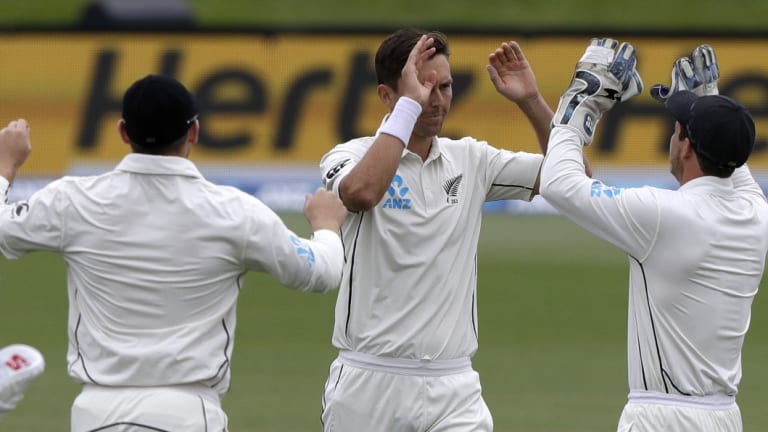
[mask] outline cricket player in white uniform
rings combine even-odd
[[[326,432],[391,432],[492,431],[492,418],[483,399],[478,374],[472,369],[471,358],[478,348],[477,290],[477,246],[484,202],[504,199],[529,200],[536,194],[542,155],[502,150],[470,137],[455,139],[438,137],[451,102],[452,84],[447,43],[441,34],[406,28],[389,36],[381,45],[375,57],[379,98],[390,111],[376,135],[339,144],[323,157],[320,167],[327,188],[337,194],[351,211],[343,227],[346,262],[336,305],[333,344],[339,351],[324,389],[322,423]],[[535,77],[517,43],[504,43],[490,55],[489,76],[498,91],[521,108],[535,129],[543,152],[552,113],[536,87]]]
[[[23,398],[26,391],[34,380],[44,372],[45,362],[42,353],[34,347],[24,344],[11,344],[0,349],[0,419],[7,413],[13,410]]]
[[[343,265],[343,251],[339,228],[347,212],[339,199],[323,189],[308,197],[304,211],[314,232],[312,240],[304,239],[291,232],[276,214],[257,199],[235,188],[215,185],[205,180],[187,157],[200,132],[196,104],[191,94],[173,78],[150,75],[134,83],[123,96],[123,114],[118,126],[123,141],[133,149],[112,171],[93,177],[63,177],[33,195],[28,201],[0,205],[0,255],[14,259],[30,251],[47,250],[61,254],[68,265],[69,322],[68,373],[84,387],[72,406],[71,425],[72,432],[131,430],[217,432],[226,430],[227,420],[219,401],[229,388],[235,329],[236,300],[248,271],[267,272],[287,287],[302,291],[326,292],[338,287]],[[0,132],[0,193],[5,194],[17,171],[31,149],[28,124],[18,119]]]
[[[620,100],[626,100],[642,89],[635,67],[635,50],[626,42],[615,52],[616,40],[593,40],[577,66],[573,81],[561,99],[553,121],[553,128],[541,176],[542,195],[566,217],[629,254],[628,373],[630,394],[618,424],[619,432],[740,432],[743,428],[736,397],[741,376],[741,352],[750,321],[751,305],[762,277],[768,248],[768,202],[745,164],[753,148],[755,137],[754,121],[746,108],[734,100],[717,94],[718,67],[713,49],[704,44],[674,64],[671,87],[656,84],[650,93],[664,103],[676,121],[669,152],[671,172],[681,185],[677,191],[647,187],[620,189],[586,177],[580,162],[584,145],[588,145],[600,116]]]

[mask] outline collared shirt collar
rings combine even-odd
[[[185,176],[199,178],[204,178],[193,162],[186,158],[178,156],[162,156],[134,153],[130,153],[124,157],[120,163],[116,166],[115,170],[120,171],[142,174],[161,175],[170,175]]]
[[[430,152],[425,162],[426,163],[438,158],[442,154],[438,143],[439,141],[437,136],[432,138],[432,145],[430,148]],[[405,146],[401,155],[401,159],[405,157],[408,154],[413,154],[418,157],[418,156],[408,150]],[[379,129],[382,127],[389,117],[390,113],[387,113],[382,119],[380,124]],[[378,136],[378,129],[374,138]]]
[[[690,180],[680,187],[679,190],[713,189],[729,190],[733,190],[733,183],[731,178],[722,178],[714,176],[702,176]]]

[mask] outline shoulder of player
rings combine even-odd
[[[321,171],[324,173],[335,168],[341,163],[346,164],[346,161],[353,160],[357,160],[361,159],[372,145],[376,137],[372,136],[356,138],[336,145],[333,148],[323,155],[319,163]]]
[[[364,137],[360,137],[354,138],[345,142],[336,145],[326,154],[330,154],[336,152],[364,152],[368,150],[372,145],[375,140],[375,136],[366,136]]]
[[[470,136],[466,136],[458,138],[444,137],[438,137],[437,140],[439,146],[442,151],[474,152],[479,154],[491,150],[499,150],[491,145],[486,141],[477,139]]]

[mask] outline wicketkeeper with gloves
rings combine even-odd
[[[746,164],[755,142],[755,124],[749,111],[735,100],[718,94],[719,69],[713,48],[703,44],[673,64],[671,85],[653,85],[650,94],[666,106],[676,123],[670,141],[670,171],[681,185],[676,191],[652,187],[616,188],[585,176],[582,161],[583,146],[589,145],[600,117],[613,106],[642,92],[643,85],[636,68],[636,51],[630,44],[607,39],[593,39],[576,67],[573,80],[559,101],[541,174],[541,195],[557,210],[598,237],[625,251],[629,258],[628,361],[629,397],[618,424],[618,432],[701,431],[740,432],[743,428],[736,397],[741,377],[741,351],[750,320],[751,305],[763,274],[768,243],[768,201]]]

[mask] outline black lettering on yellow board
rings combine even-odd
[[[749,95],[758,101],[747,105],[756,122],[758,119],[768,117],[768,76],[752,73],[746,73],[737,76],[733,79],[725,83],[719,85],[722,94],[731,96],[741,101],[741,95]],[[754,152],[764,153],[768,147],[768,140],[765,135],[761,135],[759,129],[757,131]]]
[[[291,35],[267,41],[251,37],[216,38],[217,56],[205,57],[213,39],[203,35],[179,42],[175,37],[138,39],[115,36],[110,43],[79,37],[64,45],[34,44],[44,36],[14,37],[11,46],[21,37],[26,45],[39,47],[32,51],[22,50],[29,59],[6,66],[7,82],[22,84],[0,86],[5,113],[29,115],[40,130],[55,137],[68,136],[43,157],[34,154],[29,166],[41,173],[63,173],[74,163],[103,163],[123,156],[125,149],[113,134],[104,134],[119,113],[127,73],[136,69],[183,78],[200,103],[201,134],[199,160],[242,163],[290,160],[313,163],[333,144],[373,133],[381,108],[374,99],[376,82],[372,63],[377,39],[360,38],[346,42],[313,37],[319,52],[327,49],[332,54],[308,59],[290,57],[290,51],[302,38]],[[508,128],[504,116],[519,114],[510,103],[494,93],[476,56],[486,57],[473,37],[470,46],[453,59],[453,109],[442,135],[453,137],[472,135],[495,144],[507,143],[508,134],[514,134],[513,148],[536,151],[535,136],[523,121]],[[590,156],[610,164],[663,163],[674,123],[664,108],[645,93],[615,107],[602,118]],[[740,57],[740,64],[730,67],[718,83],[722,94],[735,97],[749,107],[757,123],[757,140],[752,160],[758,168],[768,167],[768,137],[763,127],[768,121],[768,76],[765,59]],[[537,79],[546,99],[555,104],[569,74],[560,72],[559,61],[541,52],[561,52],[559,40],[543,38],[530,42],[536,46]],[[53,56],[68,57],[76,52],[81,67],[56,70],[56,79],[37,83],[25,67],[17,66]],[[680,54],[677,43],[653,47],[659,60],[645,64],[643,74],[647,86],[668,79],[669,65],[664,59]],[[259,46],[254,58],[239,58],[244,42],[250,44],[255,39]],[[723,51],[744,49],[741,41],[720,40]],[[468,42],[456,37],[453,46]],[[488,45],[496,45],[496,38],[490,35]],[[273,55],[281,59],[272,68]]]
[[[252,114],[256,115],[264,113],[268,107],[267,92],[262,81],[246,71],[235,69],[223,69],[206,76],[200,85],[195,89],[189,89],[194,93],[199,105],[199,120],[204,123],[208,118],[222,114]],[[211,134],[206,128],[201,128],[199,145],[210,149],[225,150],[237,149],[255,143],[256,139],[245,131],[224,136]],[[233,86],[239,89],[239,100],[220,100],[216,99],[217,89],[228,86]]]
[[[110,94],[110,89],[114,88],[113,81],[115,74],[115,64],[118,59],[116,52],[112,49],[104,49],[97,54],[96,67],[87,98],[78,143],[79,149],[90,149],[95,146],[98,129],[102,124],[102,119],[109,114],[121,113],[122,99],[122,93],[116,95]],[[159,73],[164,75],[175,76],[181,56],[180,52],[172,50],[164,52],[160,62]]]
[[[199,118],[202,123],[209,117],[225,114],[263,114],[268,108],[267,91],[262,80],[245,70],[231,68],[219,70],[205,77],[197,87],[189,90],[195,94],[199,105]],[[110,114],[121,113],[121,96],[110,94],[119,55],[113,50],[104,50],[97,56],[96,69],[85,107],[78,146],[82,151],[95,147],[97,132],[104,117]],[[329,68],[318,68],[304,73],[290,85],[277,126],[274,142],[268,144],[278,151],[290,151],[295,145],[294,139],[301,117],[312,114],[303,112],[304,104],[313,91],[317,91],[330,84],[334,74]],[[365,93],[377,86],[369,54],[364,52],[352,53],[350,78],[337,115],[332,117],[336,119],[341,142],[366,134],[357,129],[362,102]],[[211,133],[202,127],[200,134],[200,145],[210,150],[220,150],[224,151],[257,145],[257,139],[245,131],[224,136]],[[458,104],[471,88],[474,78],[471,72],[456,71],[453,77],[453,105]],[[159,73],[175,77],[182,54],[175,50],[163,53]],[[240,91],[238,100],[227,100],[221,101],[216,98],[218,88],[235,85]],[[460,132],[445,131],[446,136],[463,136]]]
[[[375,73],[372,67],[373,63],[369,52],[357,52],[352,54],[350,77],[344,93],[342,107],[337,118],[337,130],[340,138],[338,142],[344,142],[359,136],[365,135],[365,132],[358,130],[357,125],[357,121],[358,115],[362,108],[362,103],[363,97],[371,88],[375,89],[377,84]]]
[[[332,79],[332,72],[327,69],[317,69],[308,71],[292,84],[289,90],[285,101],[277,130],[276,140],[273,144],[274,149],[281,151],[289,151],[293,146],[293,139],[304,104],[312,91],[317,87],[321,87],[329,84]]]
[[[657,147],[658,153],[667,154],[669,149],[669,142],[667,138],[674,132],[674,121],[662,105],[653,101],[639,103],[631,101],[627,103],[618,104],[607,113],[603,121],[602,130],[599,138],[594,145],[599,153],[609,154],[615,151],[621,144],[619,140],[621,133],[621,128],[640,118],[656,118],[666,124],[666,132]],[[759,104],[751,103],[746,104],[756,122],[760,119],[768,117],[768,76],[748,73],[736,76],[730,80],[718,83],[720,94],[741,100],[740,95],[752,95],[751,99],[759,99]],[[768,139],[757,130],[754,152],[759,153],[764,152],[768,146]]]

